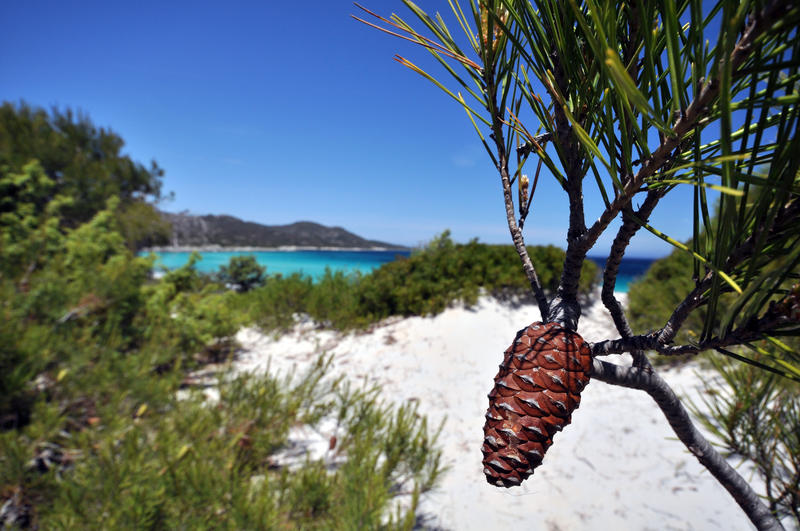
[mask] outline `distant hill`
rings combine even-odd
[[[211,246],[234,247],[283,247],[288,246],[309,247],[356,248],[382,248],[401,249],[405,246],[364,239],[340,227],[328,227],[314,222],[302,221],[286,225],[269,226],[243,220],[227,215],[205,215],[199,216],[186,213],[171,213],[161,212],[162,216],[172,225],[172,232],[170,245],[174,247],[194,247]]]

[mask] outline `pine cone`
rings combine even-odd
[[[499,486],[509,487],[521,484],[541,462],[552,441],[553,435],[571,422],[571,414],[579,405],[581,392],[590,380],[591,358],[589,345],[576,333],[563,328],[557,323],[534,323],[518,332],[511,346],[507,349],[493,388],[489,395],[489,404],[484,429],[485,439],[482,447],[484,470],[489,483]]]

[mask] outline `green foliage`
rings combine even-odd
[[[452,302],[459,299],[474,304],[481,289],[498,296],[511,296],[526,297],[530,290],[527,279],[518,264],[518,258],[513,247],[481,244],[474,240],[466,244],[454,244],[446,231],[408,259],[386,264],[361,280],[359,299],[363,314],[378,319],[393,315],[423,315],[440,313]],[[553,246],[529,248],[529,253],[541,272],[540,279],[544,287],[554,290],[561,274],[564,252]],[[585,294],[589,294],[597,275],[597,267],[592,263],[585,263],[582,271],[580,289]]]
[[[169,244],[172,229],[170,224],[158,211],[152,204],[141,201],[133,201],[121,206],[117,211],[117,220],[121,233],[132,252],[145,248]]]
[[[211,362],[226,361],[235,350],[234,334],[248,319],[249,294],[234,292],[195,270],[196,255],[184,267],[152,280],[153,257],[135,257],[126,240],[120,201],[114,196],[85,223],[64,223],[61,214],[70,201],[34,161],[18,172],[0,173],[0,189],[15,200],[0,202],[0,430],[0,527],[79,528],[114,527],[183,528],[411,528],[419,493],[432,487],[439,469],[435,438],[416,411],[378,403],[376,391],[353,390],[340,381],[323,380],[329,366],[321,360],[307,377],[291,382],[264,376],[224,377],[218,382],[219,400],[215,403],[194,386],[191,371]],[[316,425],[327,414],[337,415],[339,445],[327,455],[332,462],[276,463],[276,452],[289,445],[290,428],[303,424]],[[292,311],[296,296],[321,316],[336,299],[320,295],[308,298],[309,280],[291,277],[273,280],[258,291]],[[392,506],[398,484],[414,493],[412,504],[397,509]]]
[[[54,183],[45,175],[38,161],[31,161],[22,167],[21,173],[0,170],[0,230],[0,249],[3,255],[0,270],[4,276],[19,276],[23,270],[35,270],[53,251],[54,241],[58,239],[58,212],[69,200],[61,196],[50,202]]]
[[[439,455],[423,421],[411,408],[394,409],[378,402],[374,391],[355,391],[337,381],[323,381],[327,366],[322,360],[305,377],[291,381],[262,376],[241,377],[219,384],[219,399],[210,408],[206,394],[196,390],[181,398],[176,397],[177,380],[167,376],[159,388],[137,393],[132,381],[145,375],[132,370],[136,363],[118,363],[104,356],[84,373],[71,372],[50,388],[55,400],[40,403],[39,415],[50,422],[35,422],[23,430],[0,433],[0,485],[17,489],[35,508],[32,517],[39,527],[91,528],[96,526],[166,528],[378,528],[390,515],[387,510],[397,484],[419,493],[429,489],[437,477]],[[336,448],[317,461],[277,462],[273,455],[289,444],[290,429],[301,424],[316,425],[327,411],[338,417],[340,436]],[[85,400],[78,408],[65,401],[82,386]],[[146,375],[151,385],[160,380]],[[413,515],[414,504],[405,510]]]
[[[729,456],[747,460],[753,464],[764,485],[770,509],[776,516],[793,518],[795,525],[800,525],[800,387],[797,383],[786,380],[752,366],[738,363],[722,356],[715,356],[710,359],[718,378],[705,383],[705,394],[702,399],[703,407],[693,403],[693,413],[718,440]]]
[[[530,286],[518,263],[518,257],[513,247],[481,244],[474,240],[466,244],[454,244],[447,231],[407,258],[387,263],[369,274],[348,276],[341,272],[327,272],[316,284],[297,275],[269,277],[265,286],[247,294],[245,305],[256,323],[266,329],[285,329],[293,324],[295,314],[306,314],[323,326],[344,329],[363,327],[390,316],[432,315],[439,313],[458,300],[473,305],[482,291],[500,298],[530,298]],[[564,251],[552,246],[528,248],[531,257],[541,268],[540,278],[546,288],[555,289],[561,273]],[[586,296],[595,284],[598,273],[597,265],[587,261],[583,267],[580,282],[581,293]]]
[[[314,288],[311,278],[296,273],[285,277],[280,275],[270,276],[264,286],[242,295],[242,304],[250,315],[252,320],[264,330],[286,330],[293,325],[296,314],[307,312],[307,299]]]
[[[364,276],[349,276],[340,271],[333,272],[327,267],[324,276],[315,284],[309,293],[306,306],[307,313],[321,325],[341,329],[346,329],[365,322],[362,308],[359,303],[359,296]]]
[[[57,218],[47,215],[48,207],[38,226],[27,232],[29,236],[3,248],[15,260],[3,261],[0,290],[3,294],[2,310],[12,336],[4,345],[1,364],[12,368],[0,374],[1,387],[9,391],[0,405],[0,416],[14,413],[6,401],[15,402],[14,396],[24,396],[25,392],[22,383],[66,354],[74,343],[129,345],[139,333],[134,320],[144,304],[141,286],[149,276],[152,261],[133,257],[116,231],[113,210],[102,211],[89,222],[74,229],[59,231]],[[10,229],[3,231],[4,241],[10,241]]]
[[[638,334],[660,329],[667,321],[674,310],[691,291],[695,284],[692,278],[692,259],[690,255],[679,250],[674,250],[670,255],[654,262],[642,277],[630,284],[628,295],[628,317],[633,331]],[[696,341],[702,328],[702,316],[692,315],[679,334],[677,340],[681,345],[689,341]]]
[[[264,284],[266,268],[259,265],[255,257],[251,255],[249,256],[235,256],[231,257],[228,264],[221,267],[218,276],[221,283],[234,285],[240,292],[245,292]]]
[[[6,302],[0,308],[0,319],[4,324],[0,328],[0,430],[28,423],[33,400],[33,393],[29,392],[28,386],[35,377],[42,364],[38,356],[31,358],[26,349],[20,348],[19,343],[24,340],[31,341],[26,337],[30,332],[20,318],[20,311]],[[13,294],[13,290],[7,284],[3,284],[0,293],[4,301],[8,301]]]
[[[50,112],[21,103],[16,105],[6,102],[0,105],[0,180],[7,180],[7,175],[25,173],[24,168],[33,160],[38,160],[42,171],[49,180],[52,192],[71,199],[61,207],[61,223],[72,228],[89,220],[98,212],[104,209],[108,198],[118,196],[123,207],[117,214],[123,226],[123,233],[133,247],[162,241],[167,227],[152,207],[145,206],[145,202],[160,200],[163,171],[153,162],[149,168],[135,162],[121,152],[125,141],[111,130],[96,127],[85,115],[54,109]],[[39,197],[38,206],[46,203],[50,195]],[[15,201],[16,196],[3,193],[4,200]],[[5,208],[0,205],[0,213]]]

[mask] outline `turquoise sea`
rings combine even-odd
[[[210,273],[218,271],[220,267],[227,264],[231,257],[241,255],[253,255],[259,264],[267,268],[267,274],[277,274],[288,275],[298,272],[315,280],[321,278],[324,274],[326,267],[335,271],[368,273],[385,263],[393,261],[399,256],[408,257],[411,251],[394,250],[380,251],[365,250],[361,251],[332,251],[300,250],[296,251],[200,252],[202,258],[195,267],[201,272]],[[154,252],[157,257],[156,268],[162,266],[172,270],[187,264],[191,252]]]
[[[232,256],[241,255],[253,255],[260,264],[267,267],[267,273],[288,275],[297,272],[318,279],[324,274],[326,267],[336,271],[368,273],[383,264],[394,260],[399,256],[407,257],[411,252],[394,250],[384,251],[263,251],[241,252],[221,252],[215,251],[201,252],[202,259],[197,263],[197,270],[207,273],[217,272],[221,266],[226,265]],[[654,260],[644,258],[625,258],[621,265],[616,287],[616,291],[627,292],[629,283],[644,273]],[[191,252],[156,252],[157,260],[155,267],[173,269],[183,266],[188,260]],[[589,257],[602,268],[605,258]]]
[[[623,258],[619,268],[618,276],[615,286],[615,291],[628,293],[629,284],[643,275],[655,260],[651,258]],[[605,263],[605,257],[587,257],[593,261],[602,269]]]

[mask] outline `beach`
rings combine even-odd
[[[480,452],[488,394],[503,354],[518,330],[541,318],[536,305],[515,306],[484,296],[471,308],[460,304],[432,317],[391,318],[363,333],[344,334],[318,329],[310,321],[300,322],[287,334],[276,338],[247,327],[236,336],[243,348],[233,365],[235,371],[303,372],[323,351],[333,356],[331,376],[343,375],[355,383],[377,383],[383,390],[383,398],[393,403],[416,402],[432,428],[443,422],[439,443],[447,469],[436,489],[422,497],[419,521],[424,528],[465,530],[518,529],[574,530],[616,529],[735,530],[752,528],[747,518],[727,492],[678,441],[655,403],[643,392],[592,381],[583,392],[580,407],[573,414],[573,422],[557,435],[540,468],[518,488],[504,489],[489,485],[483,476]],[[584,308],[578,331],[589,342],[616,336],[610,318],[597,297],[596,302]],[[681,395],[699,399],[702,379],[707,376],[691,366],[661,371],[663,377]],[[324,457],[334,427],[324,423],[315,430],[298,428],[292,436],[313,457]],[[623,364],[628,360],[613,355],[606,360]]]

